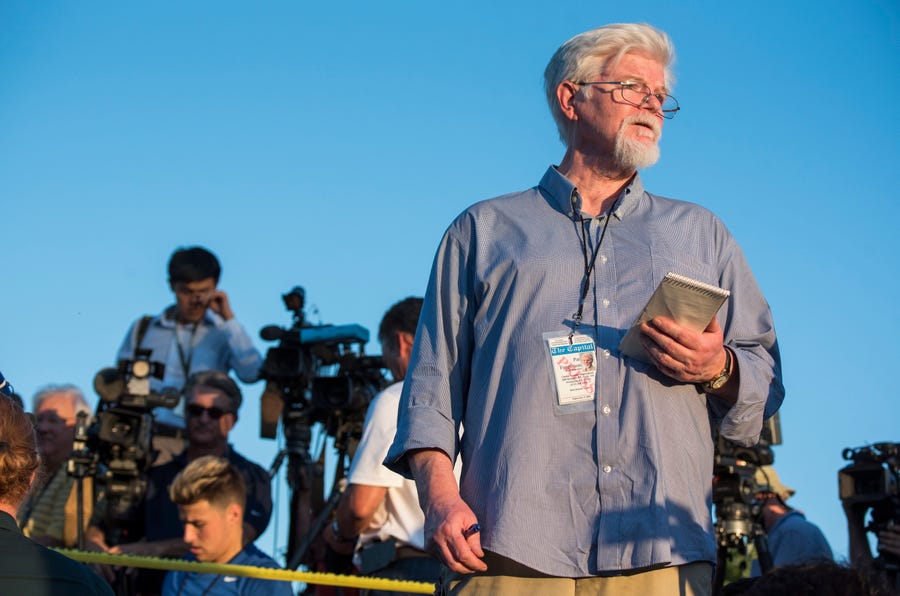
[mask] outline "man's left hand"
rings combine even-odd
[[[708,381],[717,376],[724,367],[726,359],[723,332],[715,316],[705,330],[698,332],[665,317],[657,317],[641,324],[641,342],[660,371],[676,380],[689,383],[700,383]]]
[[[222,317],[226,321],[235,317],[231,308],[227,294],[221,290],[216,290],[209,302],[209,308],[214,312]]]

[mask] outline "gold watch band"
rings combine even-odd
[[[707,391],[719,389],[727,383],[731,375],[732,369],[732,358],[731,351],[728,347],[724,347],[726,356],[723,370],[713,378],[701,384],[702,388]]]

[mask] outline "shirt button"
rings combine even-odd
[[[607,404],[608,405],[604,405],[602,409],[602,413],[607,416],[611,413],[611,409],[609,405]]]
[[[604,465],[602,469],[604,473],[610,473],[612,469],[610,465]]]
[[[611,354],[610,350],[606,349],[603,349],[602,352],[603,357],[606,359],[610,358]]]
[[[601,302],[603,307],[606,308],[608,308],[610,304],[610,300],[608,299],[603,299]]]
[[[599,257],[601,263],[605,263],[607,262],[607,258],[605,255],[601,254]]]

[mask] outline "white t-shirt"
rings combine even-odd
[[[383,463],[396,434],[398,410],[403,383],[397,382],[386,388],[373,399],[368,408],[362,437],[350,467],[347,481],[351,484],[387,487],[386,497],[376,513],[370,525],[360,536],[358,547],[378,539],[383,540],[392,537],[405,544],[424,550],[424,515],[419,504],[415,483],[386,468]],[[458,481],[461,468],[459,457],[454,470]]]

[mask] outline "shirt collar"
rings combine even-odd
[[[176,320],[171,316],[176,306],[177,305],[173,304],[166,308],[158,318],[158,324],[163,327],[168,328],[176,328]],[[209,309],[208,308],[200,322],[202,326],[216,326],[219,316]]]
[[[554,208],[570,217],[575,217],[576,214],[573,209],[573,202],[580,210],[580,198],[577,193],[577,188],[571,181],[558,171],[557,166],[550,166],[545,173],[539,184],[539,188]],[[621,219],[634,210],[645,192],[639,173],[636,173],[630,182],[622,192],[616,204],[613,214],[617,219]]]
[[[4,511],[0,511],[0,529],[6,530],[20,534],[22,533],[15,520],[11,515]]]

